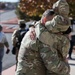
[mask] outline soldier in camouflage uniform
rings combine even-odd
[[[61,53],[64,58],[67,56],[69,47],[69,40],[66,38],[67,34],[61,35],[58,34],[62,34],[69,28],[70,24],[70,21],[68,17],[69,11],[69,7],[66,1],[64,0],[58,0],[53,6],[54,9],[57,15],[50,21],[47,21],[44,26],[40,25],[42,26],[39,26],[40,30],[39,34],[40,32],[39,40],[44,43],[51,46],[51,47],[55,47],[57,49],[58,47],[58,50],[61,50],[59,51],[63,53]],[[42,17],[46,15],[44,14],[47,12],[45,12]],[[45,31],[46,29],[47,31],[48,32]],[[50,33],[51,36],[49,36]],[[60,41],[59,42],[58,41],[59,39]],[[45,38],[48,37],[47,39]],[[58,43],[58,44],[57,45],[57,41]],[[52,44],[53,41],[53,45]],[[62,42],[62,46],[61,44]],[[59,11],[61,12],[58,12]],[[55,34],[52,34],[53,33]],[[52,39],[53,37],[53,40]]]
[[[42,58],[44,62],[46,67],[48,70],[48,74],[51,75],[69,75],[69,72],[70,68],[68,63],[66,59],[66,57],[68,53],[68,51],[70,47],[69,39],[67,38],[67,34],[63,34],[69,27],[70,26],[70,22],[68,17],[69,11],[69,7],[66,1],[64,0],[58,0],[53,6],[54,11],[55,9],[56,15],[51,21],[47,21],[47,23],[45,20],[43,24],[40,23],[40,24],[36,26],[36,33],[39,33],[39,35],[37,35],[38,38],[41,44],[40,47],[40,51],[39,49]],[[43,15],[41,20],[43,21],[43,18],[46,17],[47,10]]]
[[[46,75],[46,69],[42,60],[40,54],[38,50],[38,47],[36,43],[36,38],[32,40],[31,41],[30,35],[31,31],[33,33],[35,33],[34,29],[35,30],[32,26],[32,28],[29,28],[29,30],[25,35],[21,43],[21,46],[19,52],[18,58],[18,62],[17,69],[15,75]],[[31,35],[31,37],[32,37],[32,36]]]
[[[17,69],[15,75],[69,75],[69,66],[67,62],[66,61],[66,54],[64,54],[65,52],[63,51],[68,50],[69,47],[67,47],[67,45],[69,46],[69,40],[63,35],[61,35],[62,33],[59,33],[61,29],[61,32],[64,31],[66,31],[67,30],[69,26],[69,21],[68,24],[64,24],[62,20],[63,17],[61,15],[61,18],[59,14],[58,16],[55,16],[52,20],[45,23],[45,25],[42,25],[41,22],[36,23],[35,31],[33,28],[33,34],[35,34],[36,31],[36,35],[35,39],[31,40],[29,36],[30,36],[30,34],[32,31],[28,31],[24,38],[23,38],[20,49],[18,59],[18,64]],[[45,16],[41,19],[42,21],[44,17],[47,17]],[[66,26],[63,28],[60,27],[64,27],[62,25]],[[50,15],[52,14],[48,15],[48,16],[52,16]],[[61,53],[64,52],[63,54]],[[62,42],[62,46],[61,44]],[[67,54],[67,51],[66,52]]]

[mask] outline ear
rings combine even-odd
[[[47,20],[45,16],[42,20],[42,23],[45,24],[46,20]]]

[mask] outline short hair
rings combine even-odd
[[[29,28],[31,27],[35,27],[32,23],[31,25],[30,23]]]
[[[3,28],[0,24],[0,30],[1,32]]]
[[[18,23],[20,27],[21,28],[27,27],[26,26],[25,21],[23,20],[19,20]]]
[[[54,10],[52,9],[47,9],[43,14],[42,16],[45,17],[52,15],[54,15]]]

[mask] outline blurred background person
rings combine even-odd
[[[12,51],[13,49],[12,53],[13,51],[16,56],[16,64],[17,66],[18,58],[18,54],[20,46],[22,39],[27,31],[25,28],[26,28],[26,25],[24,20],[20,20],[18,21],[19,29],[15,30],[12,35],[12,40],[13,48]]]
[[[3,75],[1,74],[2,72],[2,61],[4,54],[4,45],[7,49],[6,50],[6,54],[8,54],[10,50],[9,49],[9,45],[5,35],[4,32],[2,32],[3,27],[0,25],[0,75]]]

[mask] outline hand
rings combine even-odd
[[[7,55],[10,51],[10,49],[7,49],[6,53]]]

